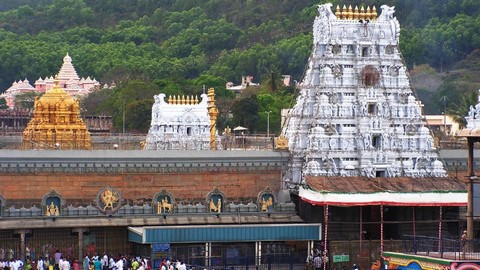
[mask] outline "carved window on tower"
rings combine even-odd
[[[346,53],[351,54],[355,53],[354,52],[354,46],[352,45],[347,45],[347,48]]]
[[[395,45],[387,45],[385,49],[385,53],[388,55],[390,55],[394,54],[395,50],[396,45],[395,47]]]
[[[340,54],[341,52],[341,45],[337,44],[336,44],[334,45],[333,45],[332,49],[332,53],[335,54]]]
[[[372,115],[376,115],[378,111],[377,104],[373,103],[369,103],[367,109],[369,114]]]
[[[410,124],[408,126],[407,124],[405,131],[406,129],[406,134],[411,136],[416,134],[417,130],[417,129],[414,125]]]
[[[370,55],[370,51],[368,46],[364,46],[363,48],[362,46],[362,57],[368,57]]]
[[[335,78],[338,78],[342,76],[342,67],[339,65],[334,65],[332,68],[332,73]]]
[[[380,78],[380,74],[378,70],[374,67],[371,65],[367,65],[362,69],[361,76],[362,83],[366,86],[371,87],[377,84]]]
[[[335,126],[334,126],[330,124],[326,126],[325,129],[325,134],[330,136],[336,134],[337,132]]]
[[[389,75],[393,77],[397,77],[399,75],[399,71],[400,67],[394,66],[390,66],[389,69]]]
[[[372,147],[377,148],[375,149],[380,149],[382,144],[382,139],[381,135],[375,135],[373,136],[372,137]]]
[[[339,98],[337,94],[336,93],[334,94],[330,94],[329,97],[329,102],[333,104],[335,104],[339,102]]]

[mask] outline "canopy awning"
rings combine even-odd
[[[467,192],[420,192],[416,193],[398,192],[394,193],[390,192],[360,193],[344,193],[322,192],[314,191],[308,188],[300,187],[299,191],[299,195],[301,199],[314,205],[326,205],[349,206],[381,205],[402,206],[467,206]]]
[[[242,242],[265,241],[300,241],[321,240],[321,224],[240,224],[236,225],[207,225],[163,226],[128,227],[129,241],[143,244],[160,243],[194,243],[217,242]]]
[[[315,205],[361,206],[366,205],[416,206],[467,206],[468,194],[465,184],[457,179],[449,178],[409,178],[405,177],[393,178],[340,177],[310,177],[307,177],[307,185],[303,186],[299,188],[299,196],[302,200]]]
[[[249,129],[241,126],[238,126],[234,128],[233,131],[245,131]]]

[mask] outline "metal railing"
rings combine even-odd
[[[455,260],[480,260],[480,239],[462,241],[459,239],[443,239],[439,240],[438,237],[418,236],[404,236],[404,252],[406,253],[422,255]]]

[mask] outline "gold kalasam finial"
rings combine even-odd
[[[172,104],[175,105],[176,105],[177,102],[176,95],[173,95],[172,100]]]
[[[365,14],[365,18],[366,20],[370,20],[371,14],[370,7],[368,6]]]
[[[337,5],[335,14],[337,18],[337,19],[341,19],[341,14],[340,7],[341,6]]]
[[[362,20],[365,20],[365,10],[363,6],[361,6],[360,13],[360,18],[358,19]]]
[[[183,105],[187,104],[186,103],[185,95],[182,95],[181,104]]]
[[[198,96],[195,96],[195,104],[198,104],[199,100],[198,102]]]
[[[371,18],[374,22],[375,21],[377,17],[377,13],[376,8],[377,7],[373,6],[373,9],[371,13]]]
[[[349,5],[348,12],[348,19],[351,20],[353,19],[353,10],[351,5]]]
[[[354,19],[357,20],[359,19],[359,11],[358,6],[355,6],[354,10],[354,14],[352,15],[354,15]]]
[[[168,103],[170,104],[172,99],[172,97],[173,96],[169,95],[167,102]]]
[[[345,19],[343,20],[347,19],[348,13],[346,5],[343,5],[342,10],[342,19]]]

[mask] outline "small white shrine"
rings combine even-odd
[[[215,123],[218,112],[214,103],[214,89],[209,89],[208,94],[202,94],[199,99],[195,96],[171,96],[165,101],[166,95],[162,93],[154,96],[155,102],[152,108],[152,118],[150,128],[146,139],[145,150],[212,150],[221,149],[221,145],[216,143],[221,141],[217,137],[216,127]]]
[[[353,9],[344,7],[342,12],[338,6],[335,15],[331,10],[332,4],[319,5],[313,28],[313,50],[309,59],[307,72],[299,85],[300,93],[294,106],[290,111],[282,133],[288,140],[288,144],[291,155],[291,163],[286,178],[291,183],[304,183],[304,176],[361,176],[370,178],[383,177],[446,177],[446,172],[440,160],[431,135],[422,115],[421,105],[412,92],[407,71],[399,50],[400,25],[394,15],[394,7],[383,5],[381,13],[377,18],[376,10]]]
[[[467,129],[476,129],[480,128],[480,88],[478,91],[478,102],[475,106],[471,105],[469,109],[468,116],[465,117],[467,123],[466,128]]]

